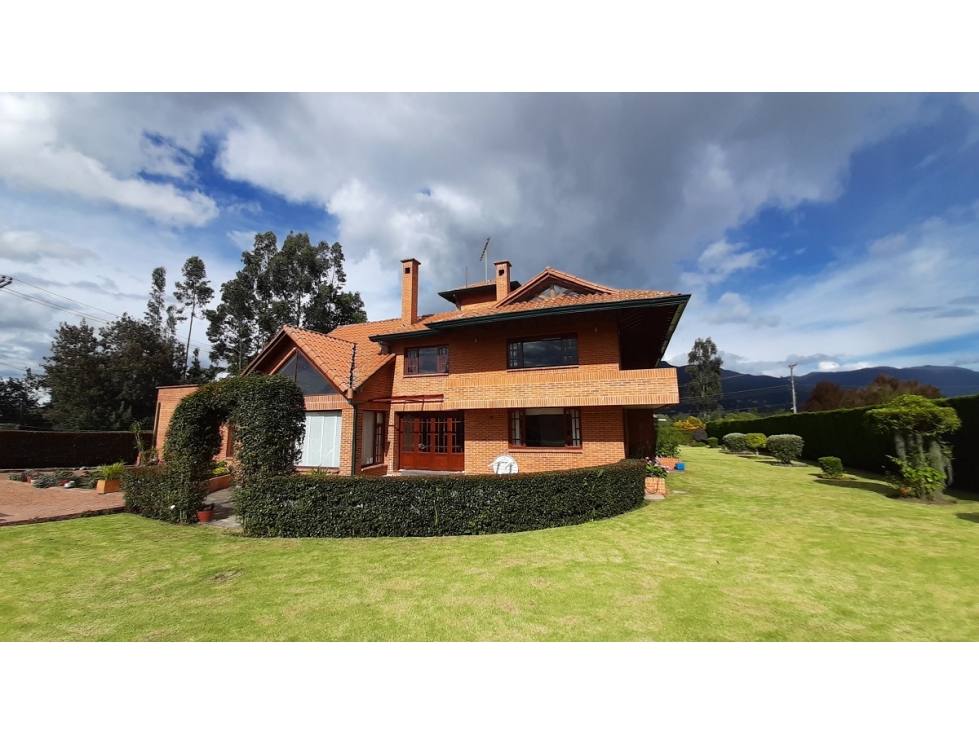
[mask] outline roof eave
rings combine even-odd
[[[690,298],[688,294],[653,298],[633,299],[585,304],[575,304],[521,311],[500,313],[426,324],[427,329],[371,336],[370,341],[381,342],[430,335],[434,332],[440,332],[456,328],[532,318],[550,315],[570,315],[578,313],[615,310],[639,306],[651,306],[655,307],[677,305],[679,314]],[[678,321],[678,315],[675,315],[668,336],[672,335]]]

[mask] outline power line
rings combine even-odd
[[[95,306],[81,302],[58,293],[53,292],[30,283],[11,276],[7,276],[12,280],[52,295],[64,300],[70,301],[79,305],[94,309],[100,311],[116,318],[120,318],[118,315]]]
[[[96,316],[79,312],[21,292],[7,289],[3,289],[3,292],[16,296],[28,301],[42,305],[103,324],[110,324],[109,320]],[[69,298],[60,295],[17,279],[12,278],[10,279],[38,289],[85,307],[100,311],[116,318],[121,318],[121,316],[97,307]],[[201,343],[193,340],[189,342],[195,346],[209,350],[212,345]]]

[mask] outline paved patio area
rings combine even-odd
[[[91,514],[101,514],[121,511],[124,503],[122,492],[100,495],[93,490],[54,488],[38,489],[28,483],[11,481],[3,477],[0,481],[0,527],[14,525],[79,517]]]

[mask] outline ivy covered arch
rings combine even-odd
[[[285,377],[272,375],[249,375],[229,378],[203,386],[180,401],[171,418],[163,453],[168,482],[172,489],[185,488],[187,503],[184,509],[188,516],[203,504],[202,484],[209,478],[212,458],[221,448],[221,426],[226,423],[234,426],[234,456],[244,479],[263,473],[291,474],[299,457],[300,446],[305,434],[305,404],[303,394],[295,382]]]

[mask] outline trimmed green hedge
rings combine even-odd
[[[196,512],[204,506],[204,494],[198,486],[187,482],[182,472],[175,471],[169,466],[163,465],[152,467],[143,467],[128,469],[123,473],[120,487],[124,494],[124,503],[126,511],[146,517],[173,523],[197,523]]]
[[[708,436],[720,438],[730,433],[762,432],[767,435],[790,433],[802,437],[804,441],[803,458],[814,461],[823,456],[837,456],[846,467],[878,472],[894,471],[894,467],[887,457],[894,454],[895,450],[891,437],[875,430],[865,412],[879,406],[849,409],[782,415],[750,420],[712,421],[707,426]],[[979,491],[979,395],[962,397],[939,399],[938,404],[955,408],[962,421],[962,427],[952,436],[954,486]]]
[[[234,494],[235,510],[247,535],[271,537],[418,537],[517,532],[569,525],[610,517],[641,507],[644,497],[645,462],[627,460],[613,465],[568,471],[505,475],[366,477],[293,475],[289,476],[253,475]]]
[[[135,463],[137,452],[133,433],[128,431],[108,432],[30,431],[11,430],[0,432],[0,468],[15,469],[94,466],[119,461]],[[145,444],[151,444],[153,433],[148,431],[141,434]]]

